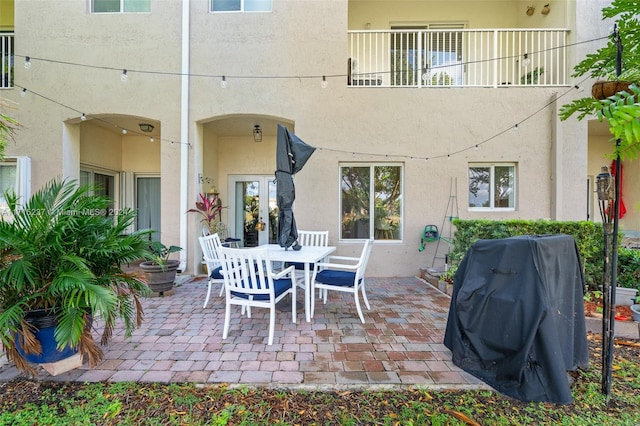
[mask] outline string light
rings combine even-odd
[[[81,121],[86,121],[87,118],[86,117],[85,113],[82,113],[81,117]]]
[[[25,88],[23,88],[20,94],[21,97],[25,97],[27,93],[27,89]]]
[[[123,69],[122,72],[121,77],[120,75],[121,82],[127,82],[128,80],[127,70],[125,69]]]
[[[577,88],[580,88],[579,84],[582,84],[588,77],[577,84],[565,92],[533,113],[513,126],[497,133],[481,142],[452,153],[429,157],[425,157],[424,160],[443,158],[450,158],[451,156],[468,150],[490,141],[502,135],[512,128],[519,129],[519,124],[524,122],[536,115],[566,95],[570,91]],[[65,62],[38,58],[36,59],[50,62],[104,69],[115,69],[108,67],[102,67],[80,64],[76,64]],[[34,92],[35,95],[64,107],[80,113],[80,111],[40,94]],[[254,78],[258,79],[263,78],[312,78],[309,76],[285,77],[237,77],[240,78]],[[385,154],[365,153],[351,152],[352,155],[384,156],[389,157]],[[127,69],[122,69],[121,80],[124,82],[128,80]],[[135,71],[141,73],[183,75],[178,73],[170,73],[139,71]],[[185,144],[191,148],[191,143],[170,140],[170,144]],[[226,89],[227,83],[226,76],[222,76],[221,87]],[[404,155],[394,155],[394,157],[401,157],[413,159],[421,159],[421,157],[408,156]],[[323,74],[321,85],[324,88],[328,86],[328,82]],[[339,152],[348,152],[348,151],[328,149],[319,147],[318,149],[323,150]],[[27,88],[22,88],[21,96],[26,96]],[[81,112],[81,121],[87,120],[85,114]],[[588,42],[596,41],[609,37],[604,37],[587,41]],[[127,130],[122,127],[122,133],[127,135]],[[573,43],[573,45],[584,43],[586,42]],[[151,136],[150,143],[155,140]],[[25,59],[30,61],[30,57],[25,57]],[[528,54],[525,54],[525,58],[528,59]],[[15,88],[21,86],[14,84]],[[555,48],[545,50],[554,50]],[[109,122],[107,121],[98,119],[101,121]],[[19,57],[21,55],[14,55]]]
[[[150,137],[149,140],[152,144],[155,140],[154,139],[154,138],[155,137]]]
[[[610,35],[596,38],[544,49],[524,54],[526,60],[530,54],[538,54],[576,46],[608,39]],[[98,66],[44,58],[34,58],[40,61],[98,69],[114,70],[118,70],[118,67]],[[186,75],[196,77],[216,77],[213,75],[197,74],[162,71],[139,70],[135,70],[136,73],[144,74],[171,75],[181,76]],[[284,78],[296,79],[307,78],[318,78],[318,75],[308,75],[306,76],[233,76],[233,78],[261,79]],[[519,55],[506,56],[458,63],[458,65],[465,65],[491,62],[520,57]],[[431,69],[446,68],[450,67],[449,63],[444,65],[431,67]],[[346,77],[348,74],[336,74],[331,77]],[[26,62],[31,60],[30,56],[24,56]],[[424,69],[423,78],[425,73],[428,75],[428,68]],[[126,75],[126,69],[123,69],[123,75]],[[387,74],[391,74],[395,71],[388,71]],[[22,55],[15,54],[16,57],[22,57]],[[224,75],[223,81],[227,80]]]
[[[328,87],[328,81],[326,80],[326,76],[323,75],[322,78],[321,86],[324,90],[325,89]]]
[[[27,69],[31,69],[31,64],[30,57],[28,56],[25,57],[24,68]]]
[[[529,67],[531,63],[531,61],[528,55],[528,53],[524,53],[522,62],[522,66],[525,67]]]

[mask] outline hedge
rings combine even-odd
[[[453,224],[456,228],[450,255],[452,266],[447,276],[452,277],[458,265],[471,245],[480,239],[497,239],[523,235],[567,234],[573,236],[576,242],[583,267],[585,282],[589,288],[596,288],[602,284],[604,259],[603,250],[604,245],[603,238],[603,228],[601,224],[588,221],[575,221],[571,222],[561,221],[537,220],[533,221],[521,220],[498,221],[494,220],[474,220],[454,219]]]

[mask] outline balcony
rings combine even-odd
[[[567,86],[569,78],[566,45],[568,29],[463,29],[441,30],[422,29],[418,30],[369,30],[348,32],[348,84],[353,87],[498,87]]]
[[[13,33],[0,33],[0,89],[9,88],[13,88],[14,74],[14,37]]]

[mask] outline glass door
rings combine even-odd
[[[151,229],[155,230],[151,237],[151,241],[160,241],[161,219],[160,215],[161,207],[161,200],[160,196],[161,192],[159,177],[136,177],[136,208],[137,212],[136,225],[136,229]]]
[[[242,239],[241,246],[248,247],[254,247],[264,244],[277,244],[277,234],[278,230],[277,221],[278,213],[276,197],[276,186],[273,176],[256,175],[244,176],[230,176],[229,230],[231,236]]]

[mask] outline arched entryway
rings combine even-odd
[[[76,179],[82,184],[91,184],[96,186],[96,192],[113,200],[110,211],[106,214],[112,214],[123,208],[132,208],[137,210],[137,218],[134,229],[154,229],[153,240],[161,240],[161,163],[161,126],[159,121],[143,117],[114,114],[97,114],[84,116],[75,121],[78,131],[73,133],[78,145],[78,166]]]

